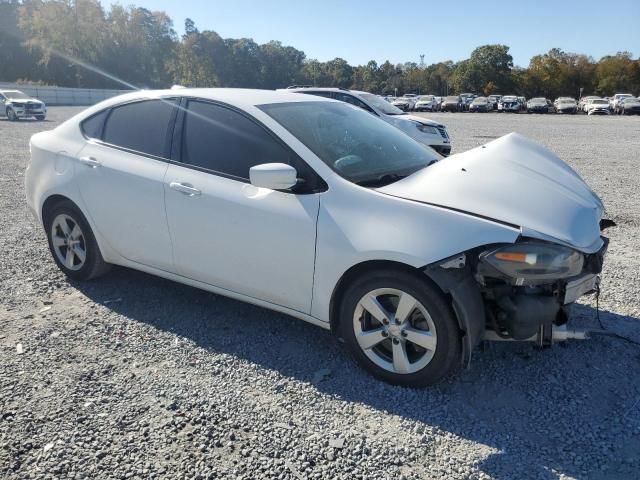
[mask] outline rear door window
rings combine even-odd
[[[159,99],[157,100],[147,100],[118,106],[112,109],[105,123],[102,138],[104,142],[133,151],[154,156],[168,158],[169,130],[176,108],[175,99]]]

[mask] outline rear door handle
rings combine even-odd
[[[102,164],[97,160],[93,157],[82,157],[78,160],[83,164],[92,168],[100,167]]]
[[[186,195],[193,196],[199,196],[201,193],[201,191],[189,184],[185,183],[173,182],[169,183],[170,188],[178,191]]]

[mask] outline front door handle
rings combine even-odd
[[[97,160],[93,157],[82,157],[78,160],[83,164],[92,168],[96,168],[101,166],[102,164]]]
[[[189,196],[199,196],[201,193],[201,191],[189,184],[185,183],[174,182],[170,182],[169,187]]]

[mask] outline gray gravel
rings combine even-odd
[[[471,369],[437,387],[419,391],[388,386],[370,378],[354,365],[344,349],[328,332],[282,315],[126,269],[115,269],[108,277],[85,284],[70,283],[53,265],[41,229],[28,214],[23,197],[23,174],[28,157],[28,137],[35,132],[53,127],[79,109],[50,108],[50,121],[10,123],[0,119],[0,292],[0,477],[11,479],[40,478],[271,478],[541,479],[554,478],[637,479],[640,471],[640,347],[607,336],[541,351],[526,344],[495,343],[476,353]],[[579,171],[602,198],[618,226],[608,230],[611,241],[600,304],[602,321],[611,329],[640,341],[640,199],[639,186],[640,118],[479,114],[432,114],[450,127],[455,151],[465,150],[513,130],[546,144]],[[577,325],[597,328],[593,298],[586,298],[574,311]]]

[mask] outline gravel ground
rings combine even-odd
[[[53,107],[48,122],[0,122],[0,292],[0,478],[276,478],[535,479],[560,478],[637,479],[640,471],[640,346],[607,336],[539,351],[527,344],[494,343],[478,351],[470,369],[434,388],[420,391],[393,387],[371,379],[352,363],[344,348],[328,332],[289,317],[119,267],[102,280],[83,284],[70,283],[55,267],[46,248],[44,234],[28,213],[23,197],[23,174],[28,157],[28,139],[33,133],[53,127],[80,109]],[[611,239],[600,302],[602,322],[610,329],[640,341],[640,199],[639,186],[640,118],[488,114],[432,114],[449,126],[455,151],[462,151],[514,130],[550,147],[582,174],[601,197],[618,226],[607,231]],[[575,310],[575,325],[597,328],[593,298],[585,298]]]

